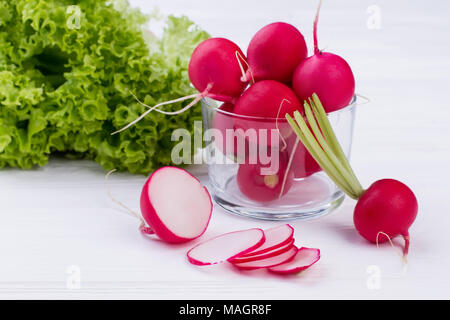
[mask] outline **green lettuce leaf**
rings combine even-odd
[[[129,6],[126,1],[15,0],[0,2],[0,167],[11,166],[25,169],[45,165],[51,155],[55,153],[69,157],[92,159],[108,170],[113,168],[134,173],[146,174],[162,166],[172,164],[170,157],[172,146],[171,135],[174,129],[185,128],[193,132],[193,121],[202,119],[199,105],[177,116],[168,116],[154,112],[126,131],[114,136],[109,135],[136,118],[145,108],[136,102],[130,93],[134,93],[148,105],[195,93],[188,80],[187,68],[190,56],[195,46],[210,36],[185,17],[169,16],[162,37],[158,38],[143,30],[149,18]],[[189,102],[164,106],[168,110],[178,110]]]

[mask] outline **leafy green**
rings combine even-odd
[[[148,18],[135,9],[130,8],[126,1],[15,0],[0,2],[0,167],[11,166],[25,169],[46,164],[51,154],[56,153],[71,157],[93,159],[106,169],[116,168],[134,173],[148,173],[161,166],[171,164],[170,151],[174,144],[171,140],[172,131],[177,128],[185,128],[193,132],[193,122],[200,119],[201,114],[198,106],[176,116],[168,116],[153,112],[130,129],[114,136],[109,135],[135,118],[146,109],[134,100],[131,91],[148,105],[195,93],[188,80],[187,68],[190,55],[197,44],[208,37],[207,33],[201,30],[185,17],[168,17],[162,38],[158,38],[143,29]],[[189,102],[185,102],[164,107],[170,111],[178,110]]]

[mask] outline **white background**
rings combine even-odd
[[[450,298],[450,225],[450,188],[448,166],[450,158],[450,106],[449,102],[450,1],[362,1],[358,0],[324,1],[319,24],[319,47],[341,55],[351,64],[357,80],[357,92],[370,98],[371,103],[358,107],[352,162],[356,172],[365,186],[378,179],[388,177],[400,179],[414,190],[419,200],[420,210],[416,221],[411,229],[411,245],[408,265],[404,266],[396,252],[388,245],[377,247],[368,243],[357,234],[352,223],[353,200],[347,199],[342,207],[331,215],[318,220],[292,223],[298,245],[317,247],[322,250],[322,260],[311,269],[298,276],[285,278],[270,275],[264,272],[240,273],[228,266],[196,267],[186,262],[185,253],[193,244],[173,246],[142,237],[137,231],[138,221],[128,216],[106,197],[103,170],[93,162],[54,160],[46,167],[30,171],[10,169],[0,171],[0,298],[121,298],[182,299],[242,298],[261,299],[369,298]],[[295,24],[306,37],[308,44],[312,45],[312,25],[317,2],[292,0],[260,1],[141,0],[130,2],[149,13],[156,4],[163,13],[186,14],[214,36],[223,36],[232,39],[245,49],[252,35],[265,24],[280,20]],[[252,227],[271,227],[277,223],[245,219],[228,214],[216,206],[210,226],[203,239],[228,231]],[[111,187],[117,197],[137,210],[139,194],[146,177],[126,174],[111,176]],[[368,29],[367,22],[371,15],[366,10],[374,4],[381,10],[380,29]],[[203,167],[193,168],[203,182],[208,182]],[[398,238],[395,243],[401,247],[404,243]]]

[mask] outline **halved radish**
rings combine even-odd
[[[235,263],[243,263],[251,261],[259,260],[268,258],[279,255],[291,249],[294,245],[295,240],[293,237],[289,242],[282,246],[266,252],[258,254],[248,254],[241,256],[239,256],[231,260],[230,261],[230,262]]]
[[[297,273],[308,268],[317,262],[320,258],[320,250],[318,249],[302,247],[297,252],[294,258],[288,262],[269,268],[268,270],[275,273],[282,274],[292,274]]]
[[[236,263],[232,261],[230,262],[238,268],[244,270],[253,270],[257,269],[273,267],[289,261],[294,258],[299,248],[292,246],[289,250],[279,255],[263,259],[241,263]]]
[[[256,228],[243,230],[223,234],[194,246],[193,248],[188,251],[187,256],[190,263],[197,265],[210,265],[220,263],[234,258],[239,255],[249,252],[260,246],[264,243],[265,239],[263,230]]]
[[[158,237],[167,242],[172,243],[182,243],[196,238],[204,233],[209,223],[211,216],[213,207],[210,195],[207,189],[201,185],[200,181],[185,170],[174,167],[164,167],[157,170],[149,177],[142,190],[140,201],[140,205],[143,218],[150,228]]]
[[[294,231],[293,227],[288,224],[283,225],[264,230],[265,240],[263,245],[251,252],[246,254],[245,256],[253,255],[258,255],[266,252],[271,251],[279,247],[283,246],[292,240]],[[240,256],[236,258],[244,257],[244,256]]]

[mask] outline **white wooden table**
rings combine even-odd
[[[447,56],[450,51],[450,2],[446,1],[337,1],[325,1],[319,24],[319,47],[343,55],[353,68],[357,81],[357,92],[371,98],[371,103],[359,107],[355,132],[352,161],[359,177],[366,186],[377,179],[387,177],[400,179],[412,187],[419,199],[420,209],[417,219],[410,231],[412,239],[408,266],[404,266],[395,251],[388,245],[377,247],[366,242],[354,230],[352,220],[353,201],[347,199],[342,207],[331,215],[318,220],[292,223],[296,230],[297,244],[322,249],[322,259],[316,266],[296,277],[284,278],[257,272],[243,274],[225,265],[201,268],[190,265],[185,258],[185,253],[192,244],[173,246],[144,238],[137,232],[138,222],[125,214],[106,197],[103,170],[90,161],[54,160],[45,168],[29,171],[7,169],[0,172],[0,298],[69,298],[234,299],[401,298],[450,298],[450,208],[449,203],[450,189],[448,165],[450,161],[450,106],[448,102],[450,61]],[[267,23],[282,20],[298,25],[311,45],[312,22],[317,1],[241,1],[167,0],[149,1],[130,1],[149,13],[156,4],[163,13],[186,14],[215,36],[224,36],[234,40],[244,48],[254,32]],[[276,223],[246,219],[228,214],[216,206],[210,226],[203,239],[228,231],[252,227],[270,227]],[[137,210],[138,199],[145,177],[126,174],[111,176],[111,187],[116,196]],[[203,167],[192,168],[204,183],[208,181]],[[380,10],[380,24],[376,23],[375,10]],[[403,242],[399,239],[394,242],[400,246]]]

